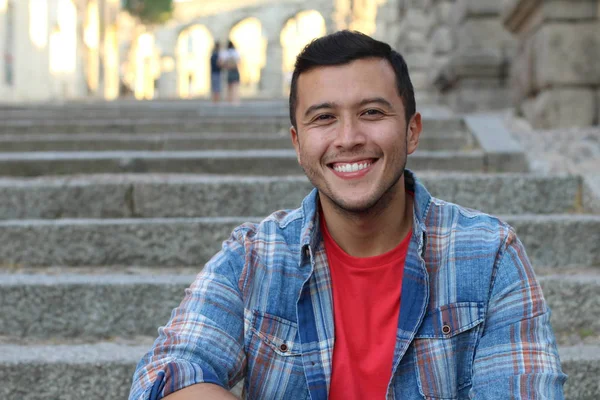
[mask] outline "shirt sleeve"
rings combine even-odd
[[[562,372],[554,335],[550,322],[550,312],[523,245],[510,228],[505,245],[498,255],[484,330],[475,355],[473,382],[470,397],[478,399],[564,399],[563,386],[567,376]]]
[[[159,328],[159,335],[150,350],[137,365],[129,397],[130,400],[158,400],[176,391],[197,383],[213,383],[229,390],[243,377],[246,364],[243,336],[244,328],[243,303],[239,283],[244,257],[243,239],[236,239],[236,231],[240,237],[239,227],[228,241],[224,241],[222,250],[209,261],[190,287],[185,292],[185,297],[179,306],[172,311],[171,317],[166,326]]]

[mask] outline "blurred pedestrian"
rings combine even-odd
[[[238,64],[240,60],[240,56],[232,41],[229,41],[227,50],[223,54],[222,64],[227,72],[227,98],[230,103],[235,104],[239,104],[239,92],[240,75],[238,67]]]
[[[221,60],[222,56],[220,53],[220,45],[217,41],[214,46],[210,59],[211,83],[211,98],[213,103],[217,103],[220,101],[221,89],[221,78],[222,62]]]

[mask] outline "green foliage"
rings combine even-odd
[[[167,21],[171,18],[173,11],[173,7],[172,0],[124,0],[124,7],[132,16],[137,17],[145,24],[161,24]]]

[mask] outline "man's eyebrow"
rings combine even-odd
[[[368,98],[363,100],[359,103],[359,106],[362,106],[373,103],[380,104],[387,107],[388,108],[393,108],[392,104],[387,100],[381,97],[376,97],[372,98]]]
[[[305,117],[318,110],[323,109],[331,109],[336,107],[337,106],[335,103],[326,102],[317,104],[311,106],[305,111],[304,116]]]

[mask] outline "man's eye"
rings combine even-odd
[[[380,115],[382,114],[381,111],[375,109],[372,109],[368,110],[363,113],[364,115],[368,115],[373,116]]]
[[[325,114],[324,115],[320,115],[315,118],[315,121],[325,121],[330,119],[333,118],[331,115]]]

